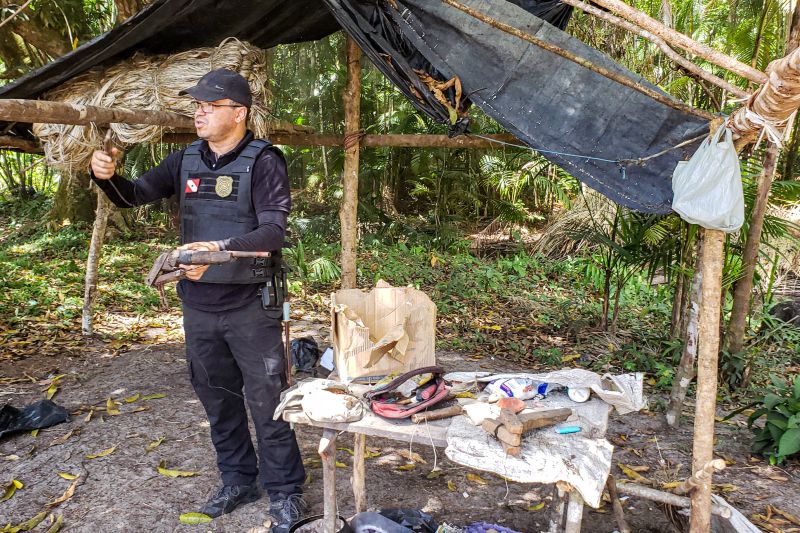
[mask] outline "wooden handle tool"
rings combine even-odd
[[[453,417],[462,414],[462,407],[459,405],[455,405],[450,407],[429,411],[414,414],[411,417],[412,422],[417,423],[417,424],[422,422],[438,420]]]

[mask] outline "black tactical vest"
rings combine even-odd
[[[272,145],[268,140],[253,140],[241,152],[236,159],[223,167],[212,170],[204,163],[200,153],[201,139],[191,144],[184,153],[181,165],[181,190],[180,197],[181,219],[181,244],[202,241],[217,241],[246,234],[257,228],[258,221],[251,199],[251,180],[254,163],[262,151]],[[199,281],[210,283],[241,284],[264,283],[275,269],[273,258],[238,259],[227,264],[211,265]]]

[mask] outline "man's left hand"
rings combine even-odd
[[[188,243],[178,247],[177,250],[220,251],[219,245],[215,242],[212,242],[198,242]],[[209,265],[182,265],[182,267],[186,273],[186,278],[192,281],[198,281],[209,267]]]

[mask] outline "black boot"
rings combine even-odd
[[[300,494],[271,493],[270,496],[270,516],[273,520],[271,533],[288,533],[289,529],[294,523],[298,521],[307,510],[307,506]]]
[[[221,487],[209,500],[205,505],[200,512],[214,518],[231,512],[240,505],[253,502],[260,498],[260,493],[256,484],[251,485],[226,485]]]

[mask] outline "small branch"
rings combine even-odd
[[[1,28],[10,21],[14,18],[29,5],[32,1],[33,0],[27,0],[24,4],[8,17],[1,22],[0,23],[0,28]]]

